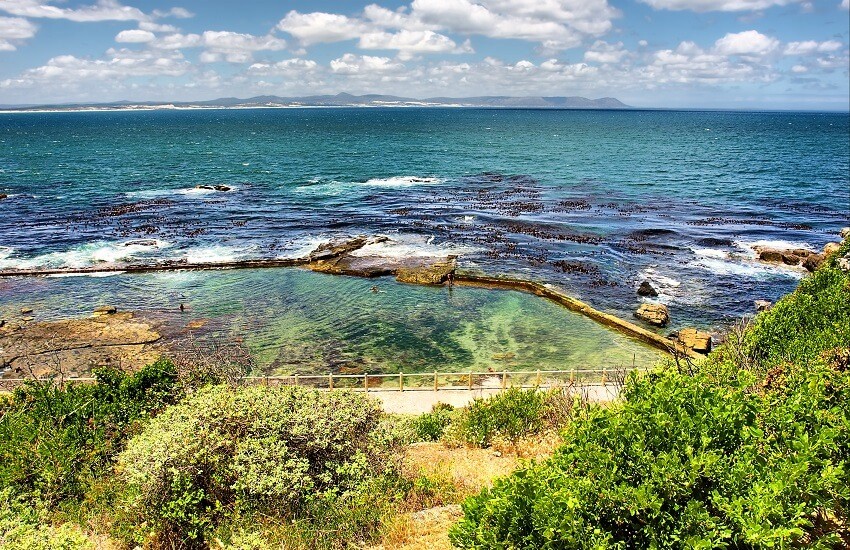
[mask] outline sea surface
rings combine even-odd
[[[774,300],[795,288],[802,270],[756,262],[754,244],[820,248],[850,223],[850,116],[845,113],[723,112],[342,108],[0,114],[0,194],[0,268],[69,267],[177,259],[200,261],[301,256],[324,240],[360,234],[383,234],[393,239],[369,251],[386,255],[460,254],[460,269],[551,283],[603,310],[629,317],[642,300],[635,291],[642,280],[650,280],[672,312],[671,328],[689,325],[716,330],[753,311],[754,299]],[[107,298],[118,306],[168,310],[183,302],[210,316],[224,302],[238,313],[229,330],[244,334],[268,364],[289,365],[279,355],[298,338],[326,350],[310,360],[318,368],[354,356],[389,362],[381,347],[412,354],[410,363],[468,367],[508,356],[518,366],[580,361],[557,353],[571,346],[556,337],[566,318],[528,295],[459,289],[421,289],[382,280],[383,292],[371,293],[372,282],[286,270],[70,278],[0,280],[0,315],[13,316],[23,303],[42,303],[37,319],[84,313]],[[606,359],[590,352],[600,337],[595,326],[581,333],[581,362],[598,364]],[[371,316],[410,331],[403,339],[365,321]],[[196,188],[224,184],[229,192]]]

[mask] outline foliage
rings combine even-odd
[[[440,439],[446,429],[452,421],[455,409],[451,404],[438,403],[432,406],[432,412],[422,414],[415,419],[413,424],[418,441],[436,441]]]
[[[623,391],[624,401],[607,408],[593,408],[566,428],[563,446],[548,461],[528,465],[464,503],[464,519],[451,530],[450,539],[460,548],[830,548],[850,546],[850,374],[846,361],[850,339],[850,277],[836,268],[834,258],[740,334],[743,338],[720,347],[692,376],[662,370],[645,377],[630,376]],[[755,357],[755,362],[739,362],[741,357]]]
[[[143,432],[131,441],[119,460],[119,468],[133,491],[131,503],[139,515],[139,523],[147,522],[167,540],[198,544],[229,513],[269,513],[295,519],[313,516],[325,503],[355,497],[359,489],[385,467],[384,446],[377,443],[374,436],[382,413],[378,405],[363,395],[347,392],[322,392],[296,387],[273,388],[257,387],[232,388],[217,386],[202,389],[165,411],[150,422]]]
[[[69,524],[63,524],[57,527],[45,524],[44,519],[44,514],[14,498],[9,488],[0,491],[0,548],[7,550],[93,550],[94,547],[79,529]]]
[[[524,390],[516,388],[509,389],[484,399],[476,399],[468,406],[461,411],[446,433],[448,440],[479,447],[489,447],[496,438],[515,442],[520,438],[539,433],[546,429],[558,426],[568,416],[572,406],[572,401],[569,395],[559,390],[541,392],[534,389]]]
[[[16,493],[39,498],[48,507],[66,499],[77,499],[83,494],[88,483],[110,469],[113,456],[119,452],[128,436],[137,430],[138,425],[174,399],[175,375],[173,365],[166,361],[160,361],[131,375],[111,368],[95,370],[98,384],[58,386],[50,382],[30,382],[16,389],[11,399],[0,405],[0,488],[12,488]]]

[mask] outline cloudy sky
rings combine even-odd
[[[321,93],[389,93],[415,97],[493,95],[551,95],[612,96],[634,106],[846,110],[850,104],[849,76],[850,6],[847,0],[378,0],[374,3],[334,0],[291,1],[133,0],[0,0],[0,105],[50,102],[136,100],[198,100],[229,96],[247,97],[264,94],[287,96]]]

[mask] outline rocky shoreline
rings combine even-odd
[[[359,236],[321,245],[304,257],[289,259],[247,260],[211,263],[167,262],[144,265],[115,265],[73,269],[1,270],[0,277],[9,277],[82,274],[105,272],[141,273],[158,271],[300,267],[323,273],[373,278],[393,275],[401,283],[429,285],[445,284],[520,291],[543,297],[606,326],[672,355],[698,359],[711,350],[712,338],[710,334],[691,327],[682,327],[666,336],[616,316],[605,313],[548,285],[520,279],[493,277],[457,271],[457,256],[421,257],[388,257],[370,253],[367,247],[390,241],[386,236]],[[0,320],[0,367],[4,378],[47,375],[53,366],[62,365],[64,376],[80,376],[89,374],[93,365],[112,364],[132,369],[141,367],[169,349],[155,322],[138,319],[130,312],[118,312],[115,307],[101,306],[88,318],[34,323],[31,310],[23,309],[18,320]],[[757,250],[759,261],[809,267],[817,259],[817,266],[838,249],[841,243],[829,243],[822,254],[800,249],[787,250],[765,249]],[[671,320],[665,304],[644,301],[635,312],[636,318],[653,327],[665,327]],[[637,290],[638,295],[651,298],[657,295],[647,280]],[[844,228],[842,238],[850,237],[850,228]],[[765,309],[771,306],[757,301],[757,308]],[[839,262],[850,263],[850,258],[840,258]],[[186,326],[183,332],[195,328]]]

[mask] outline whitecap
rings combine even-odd
[[[98,241],[82,244],[64,251],[56,251],[28,258],[14,257],[14,253],[0,255],[0,268],[7,269],[66,268],[82,268],[103,263],[115,263],[129,260],[135,257],[149,253],[156,250],[169,247],[170,243],[158,240],[144,241],[112,242]]]
[[[82,277],[102,278],[127,273],[124,271],[97,271],[99,272],[75,273],[64,273],[50,274],[46,276],[49,278],[59,278]]]
[[[424,258],[445,257],[451,255],[461,256],[478,252],[482,249],[450,242],[433,242],[432,236],[414,235],[395,235],[390,240],[382,242],[368,244],[352,252],[351,255],[360,257],[369,256],[388,258]]]
[[[430,185],[443,183],[445,180],[440,178],[432,177],[408,176],[396,176],[385,178],[373,178],[363,182],[359,182],[360,185],[384,187],[404,187],[420,185]]]
[[[246,257],[257,248],[255,245],[247,247],[233,247],[221,245],[207,245],[189,249],[184,253],[184,257],[189,264],[233,262]]]

